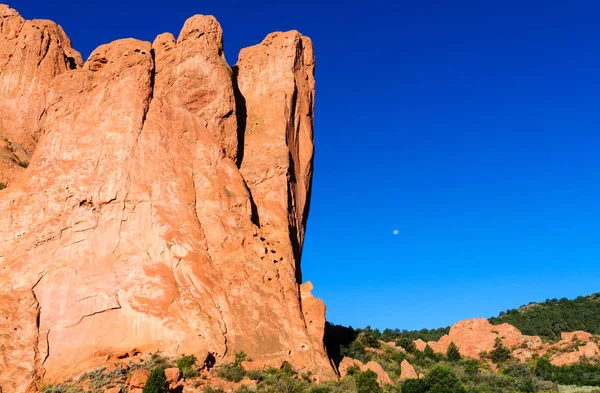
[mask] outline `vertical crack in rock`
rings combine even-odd
[[[154,96],[155,87],[156,79],[156,69],[155,50],[152,48],[150,51],[151,60],[152,64],[150,72],[150,84],[149,89],[150,87],[147,104],[145,108],[144,112],[142,116],[142,124],[140,129],[140,133],[143,131],[147,118]],[[136,145],[137,147],[137,140]]]
[[[237,167],[241,168],[244,156],[245,140],[247,116],[246,100],[239,88],[238,81],[239,67],[236,65],[232,67],[232,76],[234,93],[236,108],[238,144],[238,150],[236,162]]]

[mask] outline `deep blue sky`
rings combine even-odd
[[[276,1],[146,1],[106,0],[98,2],[17,0],[10,3],[27,18],[50,18],[63,26],[76,48],[86,56],[99,44],[130,36],[150,41],[164,30],[177,34],[186,18],[196,13],[216,15],[224,29],[227,59],[234,64],[240,48],[258,43],[270,31],[297,29],[315,40],[317,60],[316,167],[312,207],[303,262],[304,278],[315,282],[315,294],[326,301],[329,321],[346,325],[403,328],[440,327],[468,317],[491,316],[505,309],[548,298],[573,297],[600,291],[600,6],[597,1],[507,0],[501,2],[481,1]]]

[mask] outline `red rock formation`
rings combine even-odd
[[[309,204],[313,154],[312,125],[314,82],[314,61],[311,41],[296,32],[270,34],[260,45],[243,50],[234,74],[224,60],[221,29],[214,18],[197,15],[186,22],[177,40],[170,34],[159,35],[153,44],[128,38],[98,47],[82,66],[59,27],[47,21],[39,42],[51,36],[45,61],[57,67],[26,68],[39,61],[34,47],[21,52],[12,72],[24,91],[1,88],[0,113],[10,115],[16,131],[9,136],[34,152],[29,167],[0,194],[0,311],[3,316],[0,326],[0,376],[3,392],[24,392],[38,379],[59,381],[100,365],[122,353],[145,353],[160,350],[169,355],[184,353],[230,360],[239,349],[267,365],[288,361],[299,370],[309,370],[322,377],[334,377],[323,343],[325,305],[310,294],[311,284],[301,285],[300,259]],[[16,12],[4,7],[1,34],[17,43],[19,26],[39,24],[22,21]],[[27,101],[29,107],[15,114],[15,105]]]
[[[401,363],[401,372],[400,381],[404,381],[408,379],[418,379],[419,377],[416,372],[414,368],[408,361],[408,360],[404,359]]]
[[[506,347],[520,346],[525,345],[530,348],[538,348],[541,344],[541,339],[538,337],[526,336],[513,326],[508,324],[496,325],[492,325],[486,319],[480,318],[461,321],[452,326],[448,335],[444,335],[438,342],[428,342],[432,349],[436,352],[445,354],[450,343],[454,342],[459,349],[461,355],[478,359],[481,352],[487,352],[493,350],[497,338],[499,338]],[[421,339],[414,342],[419,347],[425,347]]]
[[[358,367],[361,372],[368,370],[370,370],[376,373],[378,377],[378,383],[381,385],[390,384],[394,383],[379,363],[375,361],[371,361],[366,364],[362,363],[360,360],[344,357],[340,363],[339,368],[340,375],[343,379],[348,373],[348,369],[355,367]]]
[[[446,354],[449,343],[454,342],[463,356],[479,359],[480,353],[493,351],[497,337],[501,340],[504,346],[510,349],[513,357],[518,360],[524,362],[535,354],[543,355],[549,352],[553,354],[550,359],[552,363],[559,366],[575,363],[584,357],[590,358],[600,354],[600,348],[596,342],[596,338],[590,333],[579,331],[561,334],[561,341],[555,344],[544,344],[540,337],[523,335],[519,330],[510,324],[492,325],[484,318],[461,321],[452,326],[449,334],[444,336],[438,342],[432,341],[426,343],[420,339],[414,341],[418,350],[423,351],[426,345],[430,345],[435,352]]]
[[[0,5],[0,120],[0,182],[9,184],[24,170],[19,164],[26,166],[39,138],[39,121],[46,108],[46,94],[55,76],[82,65],[81,56],[71,48],[70,42],[61,27],[51,21],[41,20],[26,21],[14,10],[5,5]]]

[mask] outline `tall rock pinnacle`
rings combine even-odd
[[[187,20],[178,38],[165,32],[152,43],[127,38],[98,47],[84,64],[59,26],[49,21],[24,21],[15,10],[0,5],[0,136],[18,151],[0,156],[0,180],[9,186],[0,192],[0,349],[0,386],[3,392],[27,392],[40,380],[56,383],[126,354],[160,351],[167,355],[192,354],[228,361],[241,349],[254,359],[276,365],[286,360],[299,370],[310,370],[323,377],[334,376],[323,343],[325,308],[321,301],[311,296],[312,284],[301,282],[300,260],[310,198],[313,150],[314,57],[310,40],[296,32],[270,34],[261,44],[243,50],[233,71],[224,60],[221,27],[213,17],[197,15]],[[31,162],[27,168],[14,164],[20,154]]]

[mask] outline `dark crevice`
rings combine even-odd
[[[241,168],[244,156],[245,141],[245,137],[247,121],[247,114],[246,101],[239,88],[238,83],[239,66],[232,66],[232,73],[233,85],[236,108],[237,126],[238,148],[236,163],[237,167]]]
[[[77,65],[74,57],[65,56],[65,62],[68,68],[68,69],[73,70],[77,69]]]
[[[295,264],[295,270],[296,280],[298,284],[302,284],[301,258],[302,254],[302,249],[298,237],[298,230],[297,215],[294,197],[293,194],[293,187],[296,185],[295,164],[291,153],[289,153],[289,165],[288,196],[288,207],[290,216],[289,220],[289,227],[290,239],[294,256]]]
[[[258,211],[257,206],[253,198],[252,193],[252,192],[248,186],[246,184],[247,190],[248,188],[249,197],[251,205],[251,220],[253,224],[260,228],[260,220]]]
[[[150,91],[148,99],[148,104],[146,109],[143,114],[142,121],[142,125],[141,129],[143,129],[147,117],[148,111],[149,113],[151,103],[153,99],[155,86],[156,71],[155,54],[155,53],[154,49],[151,49],[150,52],[152,63],[152,65],[150,77]]]

